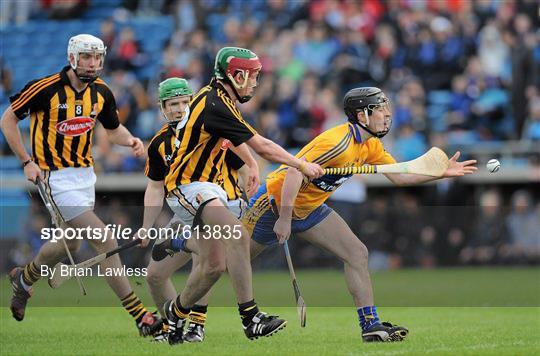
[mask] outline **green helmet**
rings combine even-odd
[[[190,96],[194,94],[188,83],[186,79],[175,77],[166,79],[159,84],[159,101],[162,102],[169,99],[180,96]]]
[[[233,47],[224,47],[218,51],[215,61],[214,70],[214,74],[217,79],[224,80],[228,80],[233,86],[234,90],[245,88],[250,73],[261,70],[263,68],[259,58],[255,53],[248,49]],[[243,72],[244,76],[244,83],[240,84],[236,83],[233,77],[239,71]],[[236,93],[240,102],[248,101],[251,97],[241,97]]]

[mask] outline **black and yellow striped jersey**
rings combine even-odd
[[[144,174],[150,179],[156,181],[162,181],[164,180],[168,170],[174,149],[175,135],[175,129],[174,125],[167,123],[157,132],[151,140],[147,150],[148,157],[146,162]]]
[[[145,168],[145,175],[150,179],[156,181],[163,181],[168,171],[171,162],[172,154],[175,148],[175,126],[167,123],[160,129],[152,139],[148,147],[148,156]],[[222,178],[222,186],[227,194],[229,200],[234,200],[239,199],[242,195],[242,191],[239,184],[238,171],[245,163],[235,154],[231,151],[227,150],[224,163],[221,170]]]
[[[98,119],[106,129],[116,129],[119,125],[116,104],[112,93],[103,80],[99,78],[87,86],[82,92],[77,92],[71,85],[66,72],[71,68],[67,66],[60,72],[41,79],[31,81],[18,93],[10,98],[12,111],[21,120],[30,114],[30,134],[33,160],[44,170],[57,170],[66,167],[88,167],[93,165],[93,160],[91,152],[93,129]]]
[[[235,154],[230,150],[227,150],[223,164],[221,170],[222,177],[222,181],[221,185],[227,194],[228,200],[234,200],[242,198],[242,190],[240,186],[238,175],[238,170],[244,165],[244,161]]]
[[[173,191],[177,186],[198,181],[222,184],[223,175],[222,173],[225,154],[230,144],[237,146],[245,142],[255,135],[256,131],[245,121],[233,101],[228,95],[223,87],[217,81],[212,81],[209,85],[200,90],[189,104],[189,114],[186,125],[177,135],[180,142],[178,149],[174,153],[173,161],[165,180],[167,191]]]

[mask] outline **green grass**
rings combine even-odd
[[[362,344],[355,311],[347,294],[341,273],[337,271],[301,271],[298,276],[308,307],[308,323],[306,329],[300,329],[288,276],[284,273],[258,273],[254,276],[257,299],[266,311],[279,314],[289,320],[287,328],[273,337],[250,341],[243,336],[236,308],[220,306],[234,304],[233,294],[226,280],[219,283],[212,300],[215,306],[210,308],[207,326],[207,338],[203,344],[172,347],[162,344],[152,344],[137,335],[133,322],[120,307],[113,307],[119,304],[103,281],[95,279],[84,279],[90,294],[86,297],[80,297],[75,283],[71,282],[58,290],[51,290],[42,282],[37,287],[24,321],[19,323],[12,319],[8,307],[9,287],[6,282],[1,283],[0,334],[0,354],[68,355],[75,354],[202,354],[243,354],[341,355],[362,353],[377,355],[400,354],[495,355],[531,355],[540,353],[540,296],[538,283],[539,269],[451,269],[427,271],[417,270],[377,273],[373,277],[379,308],[381,318],[404,325],[411,330],[406,342],[393,344]],[[148,305],[150,301],[144,285],[137,285],[135,290]],[[174,277],[177,285],[181,285],[185,276],[179,275]]]

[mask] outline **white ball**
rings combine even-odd
[[[489,160],[486,166],[489,172],[494,173],[500,170],[500,162],[496,159],[492,159],[490,160]]]

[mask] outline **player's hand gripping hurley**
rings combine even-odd
[[[283,245],[286,259],[288,267],[292,281],[297,307],[297,311],[299,315],[301,328],[306,326],[306,319],[307,315],[306,310],[307,308],[304,300],[300,293],[299,287],[297,281],[287,241],[285,241]],[[272,206],[272,210],[273,210],[277,217],[279,217],[279,211],[277,205],[273,196],[269,197]]]
[[[58,228],[64,229],[68,226],[52,201],[50,197],[46,192],[43,182],[38,178],[36,183],[40,195],[52,219],[54,225]],[[71,253],[64,238],[61,238],[64,247],[69,260],[73,269],[77,267],[75,263]],[[87,294],[86,290],[79,276],[76,275],[76,279],[82,294],[85,295]]]

